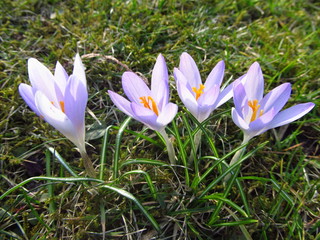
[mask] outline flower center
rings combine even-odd
[[[193,87],[192,88],[193,92],[195,92],[196,96],[196,100],[198,100],[198,99],[203,93],[203,89],[206,87],[202,84],[201,83],[199,88]]]
[[[141,102],[139,103],[142,103],[144,107],[149,109],[153,111],[158,117],[159,115],[159,113],[157,105],[153,98],[150,96],[146,97],[145,95],[144,97],[140,97]]]
[[[261,116],[262,114],[263,116],[263,110],[261,110],[259,111],[260,105],[258,104],[258,100],[254,99],[256,100],[250,101],[249,99],[248,104],[248,106],[252,109],[252,113],[250,121],[251,122],[255,120],[256,120],[256,118]],[[258,113],[259,112],[259,115]],[[258,115],[260,116],[257,116]]]
[[[59,101],[59,104],[62,112],[65,113],[65,106],[64,101]],[[55,102],[51,101],[51,104],[54,105],[54,103]]]

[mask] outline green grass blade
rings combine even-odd
[[[55,157],[63,166],[72,176],[77,177],[78,177],[78,174],[75,173],[69,165],[61,156],[55,149],[51,147],[47,147],[48,149]]]
[[[108,126],[105,130],[105,131],[103,139],[100,159],[100,166],[99,179],[102,180],[103,180],[104,176],[104,169],[106,161],[107,149],[108,146],[109,130],[114,127],[112,126]]]
[[[154,218],[143,206],[139,201],[137,198],[136,198],[130,193],[122,189],[114,187],[107,185],[102,185],[101,188],[105,188],[109,190],[113,191],[134,202],[135,204],[145,216],[150,222],[156,231],[160,232],[160,230],[161,230],[159,225]]]
[[[150,176],[147,172],[140,170],[132,170],[134,171],[130,171],[123,174],[120,178],[120,179],[128,175],[133,174],[140,174],[144,175],[146,181],[150,189],[150,191],[154,199],[157,200],[157,192],[155,187]]]
[[[122,135],[125,129],[131,120],[131,117],[128,117],[121,125],[118,132],[116,136],[115,149],[113,165],[113,179],[117,179],[118,177],[120,154],[121,141]]]

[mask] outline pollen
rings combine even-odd
[[[144,107],[149,109],[153,111],[158,117],[159,115],[159,111],[156,103],[152,97],[150,96],[146,97],[145,95],[144,97],[140,97],[141,102],[139,103],[142,103]]]
[[[63,113],[65,113],[65,106],[64,101],[59,101],[60,108]],[[51,104],[54,105],[54,103],[55,102],[51,101]]]
[[[248,106],[252,109],[252,113],[250,121],[251,122],[257,119],[257,117],[259,117],[263,115],[263,110],[260,110],[259,112],[260,106],[258,103],[258,100],[254,99],[256,100],[250,101],[249,99],[248,104]]]
[[[201,83],[199,88],[193,87],[192,88],[193,92],[195,92],[196,96],[196,100],[198,100],[198,99],[203,93],[203,91],[205,87],[203,84],[202,85]]]

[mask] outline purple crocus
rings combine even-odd
[[[108,91],[110,97],[113,102],[122,112],[143,123],[150,128],[157,131],[162,132],[168,123],[172,121],[177,112],[177,105],[169,102],[169,93],[168,72],[164,57],[160,54],[158,57],[152,73],[151,86],[151,91],[149,88],[139,76],[132,72],[125,72],[122,76],[122,84],[124,92],[129,100],[112,91]]]
[[[39,116],[63,134],[77,146],[82,155],[86,153],[85,146],[85,124],[84,119],[86,106],[88,97],[87,86],[84,68],[81,61],[80,55],[76,53],[74,65],[73,74],[69,76],[59,62],[57,62],[54,75],[41,63],[37,60],[33,58],[28,59],[28,72],[31,86],[23,83],[19,84],[19,92],[21,96],[30,108]]]
[[[199,71],[197,66],[194,60],[188,53],[185,52],[181,54],[179,68],[174,68],[174,75],[176,82],[178,93],[181,100],[186,107],[197,120],[201,122],[208,118],[208,117],[212,111],[227,101],[232,97],[232,84],[231,84],[223,90],[221,92],[220,87],[223,79],[225,66],[224,61],[220,61],[213,69],[207,78],[205,83],[203,85],[202,83]]]
[[[252,138],[270,129],[284,125],[294,121],[300,118],[310,111],[315,105],[314,103],[310,102],[296,105],[280,112],[280,111],[289,99],[291,92],[291,87],[290,83],[284,83],[272,90],[266,95],[263,98],[264,86],[264,81],[262,72],[259,64],[256,62],[252,64],[247,73],[237,80],[233,87],[233,96],[235,108],[232,108],[232,118],[234,122],[244,133],[244,144]]]

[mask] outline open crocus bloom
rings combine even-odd
[[[202,83],[200,75],[198,68],[195,63],[191,56],[187,53],[183,53],[180,58],[179,70],[178,68],[174,68],[174,76],[176,80],[178,93],[181,100],[186,107],[199,122],[203,121],[209,116],[212,111],[227,101],[232,97],[232,84],[225,88],[224,90],[220,91],[220,87],[224,74],[224,70],[225,66],[223,61],[220,61],[211,72],[206,80],[206,81],[203,85]]]
[[[159,132],[164,130],[165,126],[173,120],[177,112],[177,105],[169,102],[169,93],[168,72],[164,57],[160,54],[158,57],[152,73],[151,86],[151,91],[149,88],[139,76],[132,72],[125,72],[122,76],[122,84],[124,92],[130,101],[112,91],[108,91],[110,97],[114,104],[123,112],[146,125],[150,128]]]
[[[248,141],[253,137],[258,135],[270,129],[284,125],[294,121],[305,115],[307,113],[313,108],[315,104],[310,102],[296,105],[280,112],[280,111],[289,99],[291,92],[291,87],[290,83],[285,83],[275,88],[263,97],[264,85],[264,81],[261,69],[258,63],[254,62],[251,66],[246,74],[236,81],[233,88],[233,96],[235,108],[232,108],[232,118],[234,122],[244,133],[244,142]]]
[[[59,131],[74,143],[79,149],[81,153],[85,153],[85,125],[84,120],[85,112],[88,96],[85,72],[79,54],[77,54],[75,58],[73,74],[69,76],[59,62],[57,62],[54,75],[41,63],[37,60],[33,58],[28,59],[28,72],[31,86],[23,83],[19,84],[19,91],[21,96],[32,110],[39,116]]]

